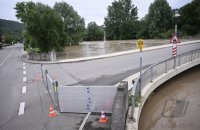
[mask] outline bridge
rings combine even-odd
[[[185,42],[178,45],[178,55],[177,59],[172,59],[172,48],[170,44],[157,47],[146,48],[143,53],[143,77],[140,79],[145,79],[145,83],[143,80],[139,81],[140,78],[133,74],[139,72],[139,58],[140,54],[138,50],[129,51],[125,53],[120,53],[99,57],[95,59],[83,59],[79,61],[51,64],[44,64],[44,67],[48,70],[48,74],[53,79],[58,80],[58,85],[69,86],[113,86],[115,85],[124,79],[127,79],[129,88],[133,88],[132,93],[132,113],[131,117],[135,118],[130,123],[132,127],[137,128],[140,115],[142,108],[149,94],[157,87],[164,82],[181,72],[188,69],[194,65],[199,64],[199,55],[200,41],[193,41],[191,42]],[[21,54],[21,45],[13,45],[15,46],[5,47],[0,53],[0,78],[1,84],[0,99],[0,104],[5,104],[0,106],[0,129],[41,129],[45,128],[49,129],[66,128],[70,130],[77,129],[83,120],[86,114],[63,113],[53,121],[49,121],[47,114],[51,101],[44,85],[43,82],[35,80],[36,76],[40,75],[41,71],[41,64],[35,64],[23,63],[20,58]],[[137,95],[142,96],[136,99]],[[137,104],[134,104],[135,98]],[[132,79],[135,81],[133,85]],[[25,120],[27,123],[23,124]],[[134,107],[136,106],[142,106],[140,107]],[[55,91],[53,90],[49,92]]]
[[[179,55],[179,56],[172,58],[170,58],[161,62],[155,64],[144,70],[141,76],[136,79],[136,83],[134,83],[131,95],[132,97],[132,114],[133,120],[132,125],[132,129],[138,129],[138,124],[140,117],[141,112],[146,101],[153,92],[162,84],[166,82],[170,79],[183,72],[187,70],[200,64],[200,50],[198,49],[190,52],[184,53]]]

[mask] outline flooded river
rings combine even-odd
[[[148,99],[143,108],[140,119],[139,124],[139,130],[200,130],[200,66],[197,66],[179,75],[160,86]]]
[[[57,60],[67,59],[80,58],[92,56],[97,56],[105,54],[113,53],[118,52],[132,50],[136,49],[136,40],[119,40],[115,41],[102,41],[84,42],[80,43],[80,45],[74,46],[68,46],[65,48],[65,52],[63,52],[57,53]],[[147,47],[153,46],[157,46],[166,44],[170,44],[169,42],[170,40],[166,39],[168,40],[144,40],[145,45],[145,49]],[[181,42],[185,41],[186,40],[182,40]]]

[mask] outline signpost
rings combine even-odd
[[[176,57],[177,53],[177,43],[180,43],[180,40],[176,34],[175,32],[174,34],[170,40],[170,43],[172,43],[172,56],[175,57]]]
[[[170,40],[170,43],[172,43],[172,55],[174,58],[174,69],[176,67],[176,63],[177,49],[177,43],[180,43],[180,40],[176,33],[174,33],[174,34]]]
[[[140,51],[140,76],[139,83],[140,81],[139,93],[141,97],[141,82],[142,68],[142,51],[144,47],[144,41],[141,39],[139,39],[136,44],[136,46]]]

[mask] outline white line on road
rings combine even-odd
[[[26,92],[26,86],[23,86],[22,90],[22,94],[25,94]]]
[[[23,77],[23,82],[26,82],[27,81],[26,77]]]
[[[26,75],[26,71],[24,69],[23,74]]]
[[[3,65],[11,55],[13,53],[12,49],[11,51],[7,57],[5,58],[1,64],[2,67]]]
[[[21,102],[20,104],[19,111],[18,115],[23,115],[24,114],[25,102]]]
[[[23,66],[25,66],[25,62],[23,62]]]
[[[24,65],[23,67],[24,71],[26,68]]]

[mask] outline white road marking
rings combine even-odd
[[[23,86],[22,90],[22,94],[25,94],[26,92],[26,86]]]
[[[23,74],[26,75],[26,71],[24,69]]]
[[[26,82],[27,81],[26,77],[23,77],[23,82]]]
[[[5,58],[1,64],[2,67],[3,65],[11,55],[12,54],[12,50],[6,58]]]
[[[25,102],[21,102],[20,104],[19,111],[18,115],[23,115],[24,114]]]
[[[24,71],[26,68],[24,65],[23,67]]]
[[[25,66],[25,62],[23,62],[23,66]]]

